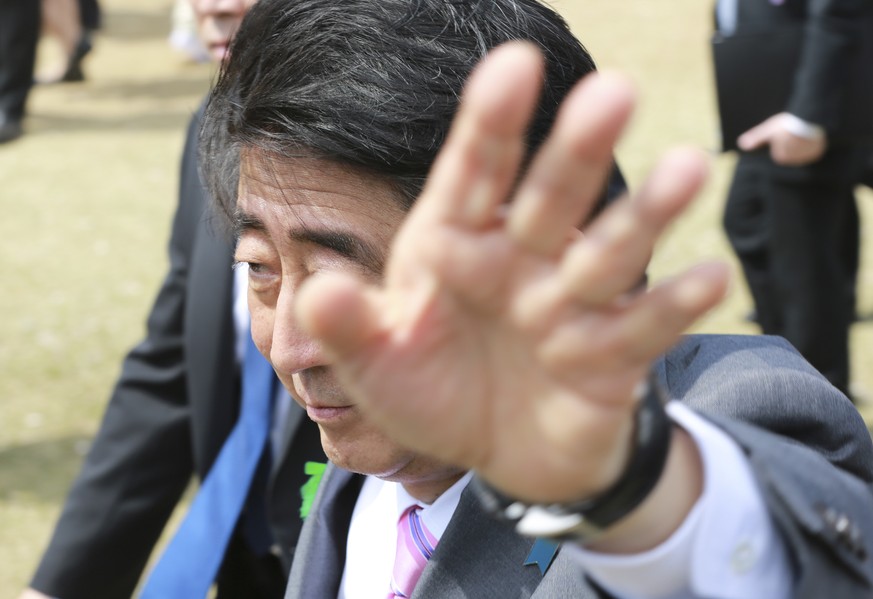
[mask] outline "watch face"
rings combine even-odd
[[[516,531],[524,536],[539,537],[560,540],[571,540],[590,539],[601,530],[596,527],[592,527],[580,513],[558,513],[545,506],[535,505],[527,508],[524,515],[519,519],[516,525]]]

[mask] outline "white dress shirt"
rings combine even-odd
[[[702,495],[680,528],[663,544],[647,552],[628,556],[598,554],[575,546],[571,550],[585,569],[604,587],[620,599],[644,598],[669,599],[700,597],[716,599],[788,599],[791,594],[791,571],[786,549],[768,512],[748,461],[737,443],[720,429],[679,402],[670,402],[667,407],[669,416],[691,435],[699,449],[704,470],[704,479]]]
[[[400,517],[407,508],[416,504],[424,508],[418,513],[428,531],[438,539],[442,537],[459,502],[461,493],[472,477],[471,471],[465,475],[431,504],[426,504],[410,496],[399,483],[385,481],[371,476],[366,477],[353,512],[347,542],[347,556],[338,598],[343,599],[368,599],[386,596],[392,576],[397,537],[397,524]]]

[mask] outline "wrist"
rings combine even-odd
[[[472,487],[479,496],[486,510],[501,518],[514,522],[519,533],[524,535],[587,543],[639,508],[657,485],[669,456],[673,438],[672,425],[664,410],[664,398],[654,375],[650,375],[634,415],[630,447],[624,467],[613,483],[604,490],[592,496],[577,501],[543,504],[528,504],[516,498],[509,497],[480,479],[474,479]]]
[[[602,553],[631,554],[650,550],[662,544],[678,530],[702,494],[703,484],[703,470],[702,461],[695,442],[691,436],[679,426],[673,425],[670,451],[662,475],[651,492],[639,506],[586,545],[588,549]]]

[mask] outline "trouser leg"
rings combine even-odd
[[[40,23],[40,2],[36,0],[0,0],[0,120],[20,120],[24,115],[26,100],[33,82],[33,76]]]
[[[727,198],[723,223],[729,241],[738,258],[755,307],[756,319],[763,329],[771,332],[781,330],[781,309],[773,300],[772,277],[770,270],[769,243],[769,217],[766,200],[766,172],[759,162],[742,155],[738,162]]]
[[[853,304],[848,291],[853,289],[846,263],[845,235],[853,227],[854,201],[852,186],[832,181],[799,181],[774,177],[770,181],[767,196],[771,214],[769,252],[774,302],[781,307],[782,327],[777,331],[764,331],[783,335],[823,374],[842,391],[848,392],[849,374],[848,335]]]

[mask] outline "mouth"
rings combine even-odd
[[[305,406],[308,417],[317,424],[325,425],[332,424],[337,424],[351,417],[354,410],[354,406],[317,406],[308,404]]]
[[[223,60],[228,51],[229,43],[225,41],[223,42],[212,42],[208,44],[208,48],[210,53],[214,59],[219,61]]]
[[[328,368],[318,367],[304,370],[295,374],[286,386],[296,400],[306,411],[309,418],[320,425],[337,425],[351,419],[357,411],[354,403],[347,397],[336,383]]]

